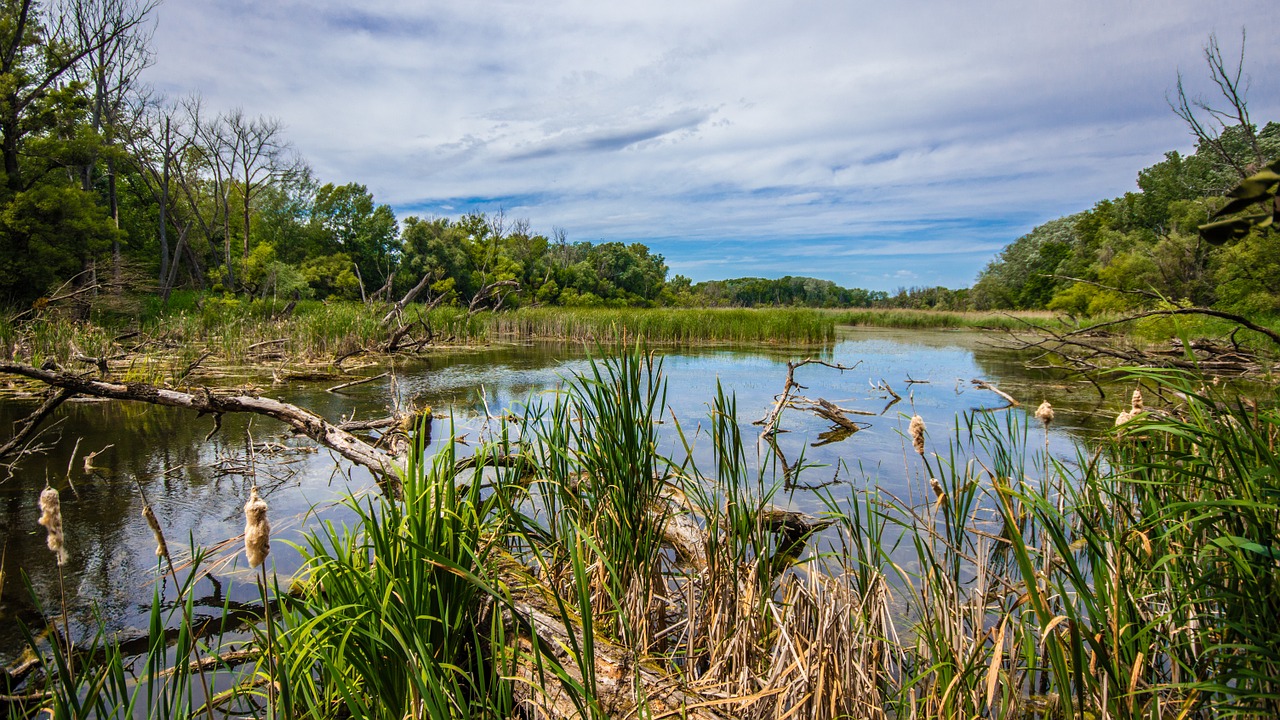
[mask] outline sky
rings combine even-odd
[[[569,240],[641,242],[665,256],[670,272],[700,280],[805,275],[870,289],[929,286],[967,287],[1003,247],[1039,224],[1135,189],[1136,174],[1171,150],[1192,151],[1193,139],[1167,103],[1181,73],[1189,93],[1214,99],[1202,52],[1212,32],[1230,57],[1238,57],[1242,28],[1247,29],[1245,64],[1254,121],[1280,120],[1280,3],[1275,0],[1076,0],[960,3],[946,0],[749,2],[725,0],[649,0],[624,4],[596,0],[480,1],[166,0],[156,8],[155,61],[144,77],[160,94],[177,98],[199,93],[209,111],[240,110],[280,120],[289,141],[321,182],[360,182],[401,218],[502,212],[546,234],[562,228]]]

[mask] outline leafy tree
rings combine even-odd
[[[5,177],[0,190],[0,293],[19,300],[32,299],[52,284],[64,280],[89,267],[95,255],[115,240],[115,229],[90,193],[73,180],[64,169],[88,165],[101,145],[99,137],[85,123],[88,106],[82,83],[73,80],[69,72],[97,48],[140,24],[149,7],[105,18],[91,42],[81,42],[73,35],[59,35],[49,28],[68,25],[60,18],[50,16],[33,0],[0,0],[0,149]],[[83,10],[83,3],[72,3],[62,8],[72,16]]]
[[[312,223],[319,229],[318,240],[321,252],[343,252],[351,257],[358,271],[357,276],[368,291],[376,290],[384,285],[395,269],[399,244],[397,223],[393,212],[388,205],[376,205],[366,186],[356,183],[337,185],[330,183],[317,188],[312,207]]]

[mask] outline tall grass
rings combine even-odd
[[[861,326],[912,329],[990,329],[1020,331],[1028,329],[1029,325],[1047,324],[1056,327],[1060,324],[1051,312],[1019,312],[1015,313],[943,311],[899,309],[849,309],[824,311],[838,324]]]
[[[820,311],[807,309],[616,309],[591,308],[523,308],[489,316],[491,332],[499,337],[567,339],[607,344],[638,339],[655,344],[676,344],[697,342],[819,344],[833,341],[835,321]]]
[[[288,711],[304,717],[346,716],[368,718],[507,716],[513,706],[502,615],[493,609],[497,585],[492,585],[494,542],[505,534],[504,492],[493,492],[482,498],[480,481],[458,488],[451,449],[442,453],[427,467],[420,433],[404,477],[402,502],[381,496],[347,500],[355,516],[355,526],[339,527],[327,522],[309,534],[303,551],[306,593],[289,601],[279,634],[280,662],[289,692],[282,700]]]
[[[279,691],[278,714],[299,717],[736,717],[756,719],[929,717],[1160,718],[1276,717],[1280,713],[1280,506],[1280,413],[1219,395],[1183,376],[1147,373],[1142,381],[1177,403],[1144,414],[1068,457],[1055,457],[1019,411],[966,416],[950,438],[936,438],[904,459],[911,491],[904,497],[848,485],[823,489],[826,520],[804,522],[778,508],[805,461],[784,468],[743,440],[732,395],[718,391],[706,428],[659,438],[665,393],[660,361],[636,349],[599,361],[517,422],[496,425],[472,458],[456,458],[450,442],[428,463],[420,440],[408,461],[402,499],[372,495],[348,500],[352,525],[321,524],[300,549],[307,559],[298,597],[281,597],[273,644],[257,643],[273,656],[232,688],[246,698],[264,684]],[[53,707],[114,708],[125,658],[107,652],[106,673],[48,671]],[[191,717],[196,705],[189,679],[180,679],[156,713]]]

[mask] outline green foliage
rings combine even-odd
[[[75,46],[55,39],[48,27],[58,19],[46,17],[42,7],[22,0],[7,0],[0,4],[0,129],[0,157],[3,161],[4,182],[0,187],[0,297],[27,302],[88,267],[95,254],[105,249],[116,236],[105,212],[95,204],[95,196],[77,186],[65,169],[88,163],[97,153],[99,138],[84,124],[87,105],[83,84],[63,80],[75,60]]]
[[[31,300],[86,269],[97,255],[109,248],[115,233],[104,210],[96,204],[93,196],[70,184],[59,184],[51,181],[14,194],[0,204],[0,294],[16,300]]]
[[[330,183],[317,188],[313,199],[311,222],[321,231],[320,252],[345,253],[356,263],[367,290],[371,292],[381,287],[396,267],[395,255],[400,248],[396,218],[388,205],[375,205],[373,198],[364,185],[353,183],[337,186]]]
[[[1170,151],[1162,161],[1138,173],[1139,191],[1098,203],[1092,210],[1048,222],[1011,244],[980,275],[970,295],[975,308],[1050,309],[1092,315],[1144,308],[1152,302],[1152,293],[1173,302],[1268,313],[1276,306],[1276,285],[1265,260],[1267,213],[1205,224],[1217,203],[1215,199],[1240,181],[1240,167],[1249,167],[1255,152],[1242,127],[1225,127],[1215,144],[1201,143],[1189,157]],[[1211,217],[1234,213],[1275,197],[1274,167],[1232,191],[1233,200]],[[1280,123],[1271,122],[1257,133],[1258,151],[1265,157],[1280,157]],[[1104,290],[1092,285],[1071,283],[1066,276],[1098,282],[1130,293]]]
[[[704,282],[688,287],[688,278],[674,288],[673,292],[682,292],[687,288],[696,297],[696,303],[714,307],[724,306],[747,307],[770,306],[839,307],[867,307],[887,301],[889,296],[882,291],[871,291],[843,288],[830,281],[813,278],[787,276],[777,279],[743,278]]]
[[[359,282],[353,271],[354,263],[347,253],[336,253],[331,255],[326,255],[309,258],[303,262],[300,271],[303,278],[320,298],[354,299],[359,298]]]
[[[470,482],[460,488],[451,449],[428,461],[424,451],[425,427],[418,427],[416,444],[402,479],[402,501],[382,496],[346,500],[356,525],[340,527],[328,522],[307,535],[303,570],[307,592],[289,603],[281,623],[279,662],[292,693],[285,700],[298,715],[318,718],[342,716],[396,720],[406,717],[506,717],[512,703],[511,682],[505,675],[502,619],[488,604],[499,591],[486,580],[492,576],[495,546],[491,539],[506,534],[505,492],[481,492],[483,468],[475,468]]]

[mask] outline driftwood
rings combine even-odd
[[[374,376],[366,377],[344,383],[327,388],[325,392],[332,393],[336,393],[347,388],[367,383],[389,376],[390,372],[388,371]]]
[[[1124,294],[1138,296],[1167,307],[1137,311],[1117,319],[1095,323],[1068,330],[1057,330],[1017,318],[1023,326],[1019,332],[1006,328],[1007,346],[1015,349],[1038,351],[1038,355],[1027,364],[1034,369],[1065,369],[1092,382],[1100,395],[1106,395],[1094,377],[1118,366],[1159,367],[1226,375],[1262,375],[1274,368],[1254,353],[1240,347],[1234,338],[1241,329],[1260,334],[1276,347],[1280,347],[1280,334],[1241,315],[1204,307],[1168,307],[1168,299],[1148,290],[1128,290],[1074,277],[1049,275],[1056,279],[1081,283]],[[1172,349],[1154,349],[1138,345],[1110,332],[1116,327],[1147,317],[1202,316],[1226,320],[1236,325],[1230,336],[1232,349],[1201,339],[1185,345],[1176,338]]]
[[[419,282],[404,295],[400,300],[393,304],[392,309],[381,319],[381,326],[388,326],[392,320],[397,318],[403,310],[431,281],[435,277],[435,273],[427,273],[422,276]],[[435,302],[439,301],[438,297]]]
[[[48,397],[38,408],[22,420],[15,423],[17,429],[11,439],[0,447],[0,458],[5,457],[24,444],[35,432],[41,423],[58,407],[67,400],[75,396],[75,392],[68,389],[60,389]]]
[[[992,392],[1006,401],[1009,404],[999,409],[1006,409],[1012,407],[1016,407],[1020,405],[1019,401],[1008,394],[1002,391],[992,384],[978,379],[971,379],[971,383],[975,388]]]
[[[742,702],[737,699],[709,698],[692,692],[673,674],[635,657],[633,652],[597,636],[593,641],[595,693],[607,715],[621,717],[637,709],[637,682],[647,707],[647,718],[676,717],[706,720],[726,720],[736,715],[731,710]],[[513,612],[529,632],[520,633],[519,642],[525,660],[516,665],[517,688],[524,686],[520,699],[534,717],[544,716],[559,719],[582,718],[581,713],[571,699],[573,695],[550,670],[541,670],[531,659],[536,656],[554,660],[574,683],[583,683],[582,674],[568,649],[577,645],[583,631],[576,623],[566,624],[551,599],[533,592],[526,592],[512,601]]]
[[[204,388],[191,392],[179,391],[143,383],[119,383],[89,379],[70,373],[45,369],[10,361],[0,361],[0,372],[29,378],[78,394],[111,399],[135,401],[194,410],[202,414],[212,414],[217,418],[227,412],[243,412],[267,416],[283,422],[296,431],[333,450],[343,457],[369,469],[381,477],[394,478],[401,465],[401,459],[370,444],[307,410],[285,402],[249,394],[221,393]]]
[[[468,306],[468,313],[473,314],[482,308],[485,302],[496,297],[497,301],[492,309],[496,311],[500,308],[508,293],[501,292],[505,288],[518,288],[520,283],[516,280],[507,280],[497,281],[486,285],[476,292]]]
[[[851,370],[857,367],[861,361],[850,366],[807,358],[800,361],[787,361],[788,368],[783,390],[776,398],[774,405],[763,418],[752,424],[765,426],[761,433],[762,441],[778,433],[778,425],[782,411],[795,400],[817,406],[819,402],[800,397],[793,398],[792,393],[797,390],[808,389],[795,381],[795,369],[812,364],[820,365],[842,371]],[[841,415],[840,409],[822,399],[826,406],[819,406],[837,416]],[[851,422],[846,417],[837,423],[847,428],[845,422]]]

